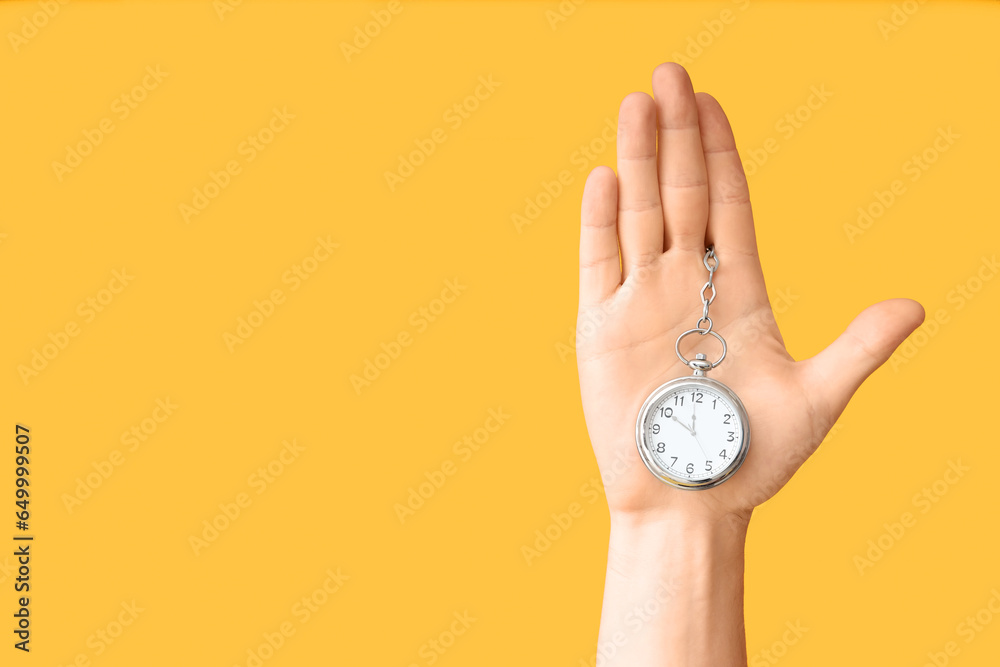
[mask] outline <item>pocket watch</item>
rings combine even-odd
[[[718,366],[726,356],[726,342],[718,332],[712,330],[712,321],[708,315],[709,307],[717,295],[713,277],[720,264],[713,247],[709,247],[703,261],[709,272],[709,279],[701,290],[703,313],[695,328],[680,333],[675,344],[675,351],[680,360],[694,371],[692,375],[673,379],[656,388],[643,403],[636,422],[636,443],[643,462],[653,475],[673,487],[684,489],[705,489],[717,486],[733,476],[745,460],[750,445],[750,424],[744,405],[734,391],[721,382],[706,376],[707,372]],[[722,344],[722,355],[714,362],[710,362],[702,352],[689,361],[680,352],[680,340],[692,334],[711,335]]]

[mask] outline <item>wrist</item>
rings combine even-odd
[[[727,532],[744,540],[752,514],[752,509],[746,512],[729,511],[713,508],[701,502],[694,502],[686,504],[677,504],[667,508],[624,511],[614,509],[610,510],[611,539],[618,537],[622,539],[639,538],[649,539],[658,536],[695,533],[706,536],[713,535],[721,536]],[[691,494],[700,492],[685,492]]]
[[[611,514],[608,567],[623,577],[644,579],[652,575],[662,578],[664,574],[684,575],[691,571],[709,574],[716,570],[729,577],[736,569],[742,578],[744,553],[749,518],[731,514],[707,516],[678,512],[655,515]]]
[[[612,515],[607,574],[599,647],[607,655],[614,647],[616,654],[611,664],[633,667],[657,664],[682,664],[694,667],[746,666],[746,656],[743,612],[745,521],[726,521],[726,516],[712,517],[676,513],[657,516]]]

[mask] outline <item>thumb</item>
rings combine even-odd
[[[899,345],[924,321],[924,308],[912,299],[896,298],[873,304],[861,312],[835,341],[814,357],[804,360],[803,372],[807,377],[806,384],[820,404],[828,408],[831,422],[837,418],[865,379],[887,360]]]

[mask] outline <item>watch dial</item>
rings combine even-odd
[[[703,480],[721,473],[732,464],[738,455],[743,436],[743,424],[732,402],[716,389],[702,385],[680,385],[669,391],[651,406],[645,420],[644,433],[647,450],[657,465],[670,476],[690,481]]]

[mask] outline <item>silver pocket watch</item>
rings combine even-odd
[[[709,271],[709,279],[701,290],[703,313],[695,328],[681,333],[675,344],[675,353],[693,371],[692,375],[669,380],[653,391],[641,406],[636,424],[636,442],[642,460],[653,475],[672,486],[683,489],[707,489],[718,485],[730,478],[740,468],[748,452],[750,441],[750,427],[748,415],[739,397],[726,385],[705,375],[718,366],[726,356],[726,342],[720,334],[712,330],[712,319],[708,316],[709,306],[717,296],[713,278],[720,264],[713,247],[709,247],[702,262]],[[685,336],[696,334],[714,336],[722,345],[722,354],[716,362],[709,362],[704,354],[699,353],[690,361],[680,353],[680,342]],[[711,297],[706,297],[706,290],[711,290]]]

